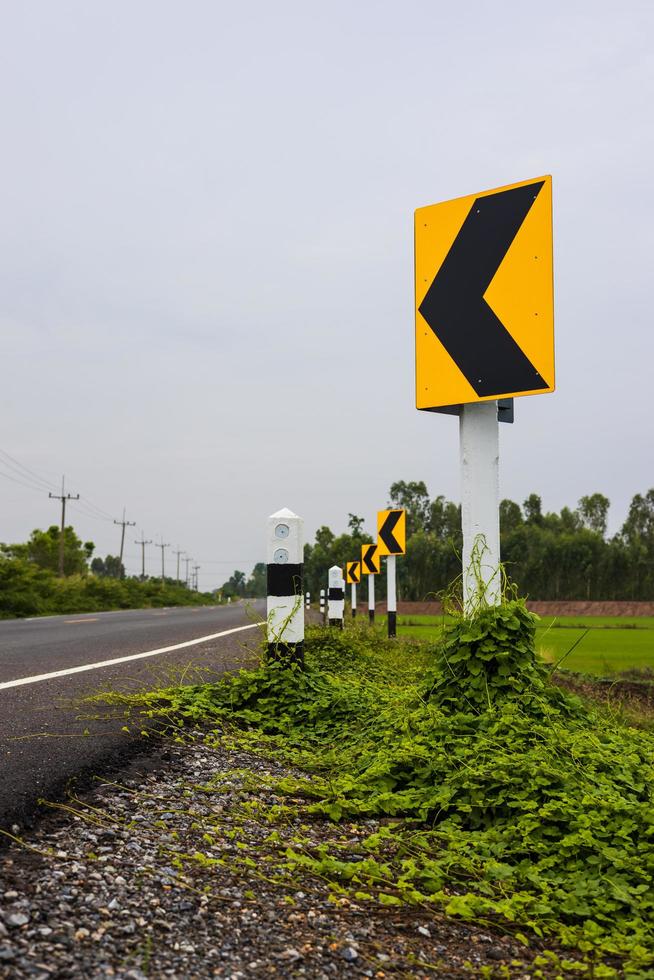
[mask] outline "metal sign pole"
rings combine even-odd
[[[352,583],[351,588],[351,608],[352,618],[356,618],[357,606],[357,587],[355,583]]]
[[[480,606],[500,604],[501,593],[499,506],[499,427],[497,401],[463,404],[460,416],[460,454],[463,546],[463,606],[465,615],[472,615]]]
[[[368,615],[370,624],[374,624],[375,616],[375,575],[369,573],[368,578]]]
[[[396,609],[397,605],[396,598],[396,555],[388,555],[386,560],[387,564],[387,613],[388,637],[396,637]]]

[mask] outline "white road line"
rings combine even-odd
[[[116,665],[128,662],[152,657],[162,654],[189,647],[260,626],[265,625],[262,621],[216,633],[162,648],[103,661],[91,664],[86,664],[38,675],[31,676],[0,683],[0,690],[36,683],[69,675]]]

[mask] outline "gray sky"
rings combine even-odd
[[[534,490],[552,510],[599,489],[610,497],[612,530],[620,526],[632,495],[653,486],[651,278],[654,218],[652,128],[654,7],[648,2],[403,2],[209,2],[205,0],[4,0],[0,4],[0,325],[2,448],[54,484],[65,471],[70,489],[117,518],[124,507],[148,537],[178,544],[202,564],[200,584],[207,589],[263,558],[264,518],[284,505],[305,516],[308,539],[321,523],[343,530],[350,510],[365,517],[368,531],[394,479],[425,479],[431,491],[459,500],[457,420],[414,410],[413,208],[546,173],[554,174],[557,393],[516,400],[516,425],[502,427],[502,494],[521,501]],[[57,504],[38,492],[0,478],[0,540],[23,540],[34,527],[57,522]],[[118,551],[118,527],[73,510],[77,532],[96,541],[99,554]],[[138,571],[139,551],[130,532],[127,566]]]

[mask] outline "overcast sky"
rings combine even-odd
[[[343,531],[349,510],[364,517],[369,531],[394,479],[425,479],[431,492],[459,500],[458,421],[414,409],[413,210],[420,206],[547,173],[553,174],[557,392],[516,400],[516,423],[501,430],[501,493],[518,501],[538,491],[547,510],[575,504],[581,495],[601,490],[611,498],[611,528],[619,528],[633,494],[654,487],[652,271],[654,259],[653,59],[654,7],[650,2],[467,2],[221,2],[217,0],[4,0],[0,4],[0,374],[1,448],[54,486],[61,478],[88,503],[70,514],[81,537],[94,540],[101,555],[118,550],[119,529],[104,517],[120,517],[123,505],[138,528],[128,530],[127,570],[140,570],[134,530],[183,548],[201,564],[200,586],[215,587],[236,567],[248,571],[263,555],[264,518],[285,505],[305,517],[308,539],[321,523]],[[43,492],[0,478],[0,540],[15,541],[58,520],[58,505]],[[151,546],[150,569],[161,567]],[[3,463],[0,475],[19,475]]]

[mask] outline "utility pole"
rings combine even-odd
[[[62,510],[59,549],[58,570],[58,576],[64,578],[64,544],[65,522],[65,513],[67,500],[79,500],[79,494],[73,495],[65,493],[65,476],[62,476],[62,490],[61,495],[49,493],[49,498],[60,500],[62,504]]]
[[[189,565],[193,560],[192,558],[187,556],[184,560],[186,565],[185,578],[185,584],[188,589],[189,586]]]
[[[179,586],[180,582],[180,556],[186,553],[179,549],[178,545],[178,549],[173,551],[173,554],[176,555],[177,560],[176,573],[176,581]]]
[[[142,539],[134,542],[141,546],[142,552],[142,572],[141,579],[145,581],[145,546],[153,542],[150,540],[145,540],[142,533]]]
[[[125,520],[125,506],[123,509],[123,516],[122,521],[113,520],[113,524],[121,526],[121,539],[119,561],[119,570],[120,578],[124,578],[123,559],[125,531],[126,526],[136,526],[136,522],[130,522]]]
[[[169,543],[165,543],[161,542],[156,544],[157,547],[161,548],[162,566],[161,579],[163,585],[165,582],[165,578],[164,555],[164,549],[170,546]]]
[[[195,565],[193,566],[194,574],[194,586],[196,593],[198,590],[198,573],[200,566],[201,565]]]

